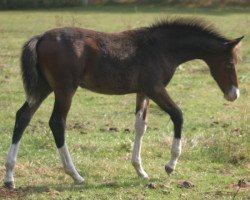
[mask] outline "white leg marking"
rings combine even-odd
[[[64,144],[64,146],[58,149],[59,154],[64,167],[65,173],[68,174],[74,179],[75,183],[83,183],[84,181],[84,180],[79,174],[75,168],[71,158],[70,154],[68,150],[68,148],[66,144]]]
[[[147,126],[145,121],[143,119],[143,112],[139,111],[136,115],[135,130],[136,133],[135,140],[133,148],[132,159],[131,161],[138,175],[143,178],[148,178],[148,175],[144,170],[141,163],[141,147],[142,139],[143,135],[146,130]]]
[[[181,153],[181,147],[182,147],[181,143],[181,139],[174,138],[172,145],[171,152],[171,160],[167,163],[166,168],[167,173],[170,174],[175,168],[179,157]]]
[[[16,162],[19,146],[19,141],[17,144],[13,144],[10,146],[6,161],[5,165],[6,169],[6,173],[5,175],[4,182],[7,187],[14,187],[14,181],[13,170]]]

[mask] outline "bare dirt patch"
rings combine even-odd
[[[178,183],[177,186],[179,188],[184,188],[189,189],[194,187],[194,184],[192,182],[188,181],[182,181]]]
[[[24,199],[25,195],[26,197],[26,192],[23,191],[19,189],[9,189],[4,187],[0,187],[0,199]]]
[[[250,180],[243,179],[239,179],[241,180],[238,180],[238,182],[230,185],[229,187],[233,189],[238,190],[243,192],[247,192],[248,190],[250,193]]]
[[[157,184],[153,182],[151,182],[147,184],[146,187],[147,188],[152,189],[156,189],[157,188]]]

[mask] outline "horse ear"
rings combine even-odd
[[[244,37],[244,36],[237,38],[228,42],[225,42],[224,44],[227,48],[232,49],[237,46]]]

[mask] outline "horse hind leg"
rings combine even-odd
[[[28,104],[27,100],[18,111],[17,110],[15,124],[13,132],[12,140],[12,144],[10,146],[7,156],[5,165],[6,169],[6,175],[5,173],[4,183],[5,187],[9,188],[13,188],[15,187],[14,182],[14,177],[13,172],[16,161],[20,143],[21,138],[25,129],[28,125],[32,117],[41,104],[43,100],[47,97],[50,92],[49,88],[45,89],[41,92],[37,98],[33,98],[33,102]]]
[[[73,95],[72,93],[68,95],[59,96],[55,93],[55,102],[53,112],[49,122],[50,127],[52,131],[58,151],[66,174],[70,175],[73,179],[74,179],[75,183],[82,183],[85,181],[84,180],[79,174],[75,168],[75,167],[73,163],[66,143],[65,142],[65,127],[67,114],[70,108],[71,102],[71,100]]]
[[[136,134],[135,136],[135,140],[133,148],[132,158],[131,161],[139,177],[146,178],[148,178],[148,175],[144,170],[142,166],[141,157],[141,145],[144,132],[145,133],[147,126],[147,117],[149,100],[146,96],[139,94],[137,94],[136,105],[136,113],[135,130]]]

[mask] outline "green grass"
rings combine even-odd
[[[199,16],[211,21],[227,36],[232,38],[246,35],[242,45],[242,59],[239,64],[239,82],[242,96],[234,103],[224,101],[222,95],[203,62],[193,61],[182,65],[167,88],[173,98],[183,110],[185,123],[183,130],[183,151],[176,170],[173,175],[167,176],[163,168],[170,155],[170,147],[173,134],[171,120],[152,102],[150,106],[149,127],[145,135],[142,150],[142,157],[145,170],[150,174],[151,180],[143,180],[139,179],[130,163],[131,152],[134,135],[134,117],[135,95],[115,96],[106,96],[79,89],[74,97],[73,104],[68,117],[67,130],[67,142],[75,164],[80,173],[87,181],[82,185],[73,185],[71,178],[65,175],[62,169],[51,133],[48,127],[48,122],[53,105],[53,95],[49,96],[37,112],[23,137],[15,171],[16,185],[17,189],[9,192],[0,187],[0,199],[175,199],[250,199],[250,187],[240,188],[236,185],[240,179],[245,179],[249,184],[250,180],[250,106],[249,102],[250,80],[250,15],[249,9],[224,9],[220,8],[206,9],[177,8],[150,6],[139,7],[129,6],[107,6],[97,7],[51,10],[23,11],[0,11],[0,139],[0,177],[4,176],[4,164],[6,155],[10,142],[15,117],[15,113],[24,101],[24,97],[19,68],[19,60],[21,48],[24,42],[32,36],[57,26],[79,26],[101,31],[113,32],[148,25],[158,18],[176,15],[187,16]],[[195,185],[190,189],[179,188],[178,184],[184,180],[191,182]],[[155,183],[156,189],[147,187],[149,183]],[[116,127],[119,131],[107,131],[111,127]]]

